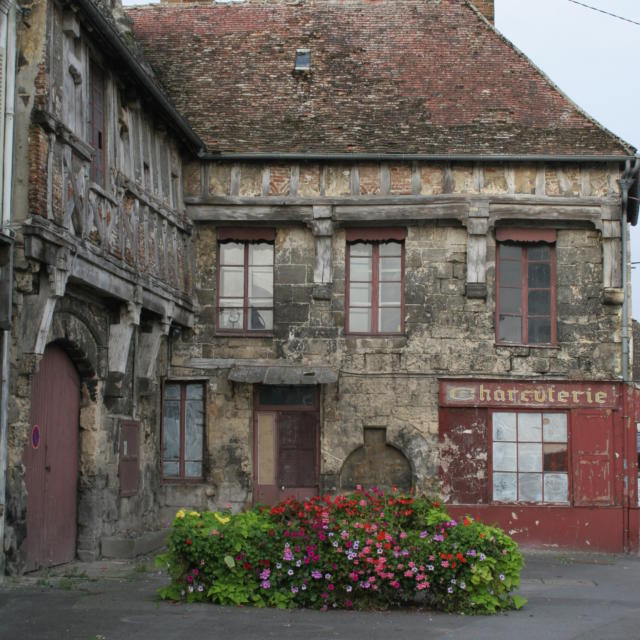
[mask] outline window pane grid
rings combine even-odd
[[[403,244],[398,242],[375,242],[367,243],[359,242],[348,245],[349,273],[348,292],[349,296],[348,315],[348,331],[352,333],[402,333],[402,291],[403,279],[402,266]]]
[[[553,297],[553,287],[554,269],[552,248],[548,245],[520,246],[500,244],[498,254],[499,263],[498,274],[497,336],[499,342],[530,344],[552,344],[555,340],[553,318],[554,314]]]
[[[568,456],[566,414],[557,413],[551,414],[522,412],[502,413],[495,412],[493,416],[492,428],[493,444],[493,499],[497,502],[517,502],[568,503]]]
[[[219,331],[248,334],[273,331],[274,249],[273,243],[261,242],[225,242],[219,244],[218,297],[217,318]]]

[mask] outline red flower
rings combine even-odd
[[[192,546],[192,541],[189,537],[186,541],[186,545],[190,546],[191,544]]]

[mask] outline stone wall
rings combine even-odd
[[[619,194],[616,167],[443,164],[262,166],[211,164],[189,170],[187,206],[196,219],[196,287],[200,310],[193,332],[174,344],[172,367],[174,375],[203,377],[209,380],[207,450],[209,469],[205,484],[210,504],[244,507],[252,501],[252,385],[228,381],[228,369],[235,364],[260,361],[328,365],[338,371],[339,383],[321,386],[321,489],[339,491],[345,460],[364,443],[365,428],[385,429],[386,442],[409,461],[413,486],[419,491],[438,490],[438,378],[447,376],[531,379],[614,380],[620,376],[620,306],[606,299],[605,262],[612,259],[603,245],[604,235],[619,243],[614,233]],[[537,227],[541,224],[557,230],[557,346],[498,346],[495,337],[495,226]],[[405,334],[389,338],[345,336],[345,228],[371,224],[406,227],[404,301]],[[223,226],[251,223],[275,227],[275,317],[273,337],[233,337],[216,334],[216,217]],[[318,238],[314,221],[320,208],[332,223],[330,238],[331,282],[319,283],[315,270]],[[468,295],[471,238],[481,237],[484,293]],[[479,235],[472,219],[479,214],[485,218]],[[185,489],[182,500],[196,494]]]

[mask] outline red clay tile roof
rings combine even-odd
[[[370,153],[574,155],[627,155],[634,150],[584,114],[504,38],[489,26],[465,0],[348,0],[341,2],[306,0],[296,2],[163,5],[129,8],[135,34],[168,94],[212,152]],[[294,73],[295,53],[298,48],[311,49],[311,73]]]

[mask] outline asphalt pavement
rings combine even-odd
[[[283,610],[224,607],[202,604],[174,604],[157,600],[156,591],[168,578],[153,570],[152,559],[124,562],[75,563],[21,578],[6,578],[0,589],[0,638],[15,640],[184,640],[253,640],[273,638],[314,640],[347,639],[385,640],[396,639],[437,639],[492,640],[504,638],[519,640],[640,640],[640,556],[550,552],[525,552],[526,562],[520,592],[529,601],[522,610],[494,616],[471,616],[443,614],[422,609],[412,609],[377,612]]]

